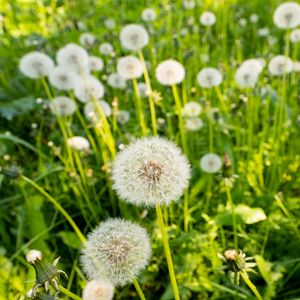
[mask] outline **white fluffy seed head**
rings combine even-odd
[[[269,72],[273,75],[275,76],[279,76],[284,74],[292,72],[293,68],[293,64],[292,60],[288,57],[281,55],[277,55],[270,60],[268,67]]]
[[[292,43],[296,43],[300,42],[300,28],[296,28],[298,29],[294,29],[290,34],[290,39]]]
[[[26,261],[30,264],[35,264],[37,262],[41,261],[43,257],[42,254],[42,252],[38,250],[31,250],[27,252],[26,257]]]
[[[146,83],[142,82],[140,82],[139,84],[138,82],[138,87],[139,93],[141,98],[147,98],[149,93],[148,94],[148,89]]]
[[[95,42],[96,38],[93,34],[87,33],[83,33],[82,35],[81,33],[79,40],[81,45],[87,48],[88,48],[92,47]]]
[[[102,279],[99,279],[95,280],[89,281],[83,291],[82,298],[84,300],[111,300],[113,299],[114,291],[114,286],[110,283],[106,281],[100,280]]]
[[[137,51],[141,50],[144,47],[149,43],[149,37],[148,33],[144,27],[140,25],[136,24],[129,24],[131,25],[126,25],[121,31],[120,35],[120,39],[122,47],[128,50]]]
[[[84,103],[99,99],[104,96],[104,86],[97,78],[90,76],[89,77],[83,78],[76,84],[74,91],[75,95],[78,99],[80,101]]]
[[[146,137],[138,140],[132,143],[119,153],[116,158],[113,166],[112,173],[113,186],[120,198],[129,203],[139,206],[169,205],[173,201],[178,201],[188,184],[190,176],[190,168],[187,158],[182,154],[180,149],[173,143],[163,138],[157,137]]]
[[[195,6],[196,5],[194,0],[184,0],[183,3],[183,7],[186,9],[193,9]]]
[[[114,50],[113,46],[109,43],[104,43],[100,44],[99,48],[99,52],[103,55],[110,55],[113,51]]]
[[[289,29],[296,28],[299,24],[300,26],[300,5],[295,2],[286,2],[281,4],[277,7],[277,8],[274,13],[273,19],[276,26],[282,29]]]
[[[76,74],[73,71],[61,66],[57,66],[50,72],[49,77],[49,81],[52,86],[60,90],[70,90],[74,88],[77,78]]]
[[[150,239],[145,229],[137,224],[121,219],[109,219],[103,222],[90,233],[82,253],[81,259],[81,263],[85,272],[89,279],[96,279],[100,278],[111,283],[116,286],[123,286],[128,283],[132,282],[133,278],[138,276],[140,272],[147,266],[151,255]]]
[[[103,100],[97,100],[96,104],[94,101],[92,101],[87,103],[84,107],[84,113],[85,117],[93,123],[97,123],[101,120],[100,115],[99,109],[101,109],[104,115],[107,117],[111,116],[112,112],[110,105],[105,101]]]
[[[215,24],[216,22],[216,18],[215,14],[209,11],[205,11],[207,12],[203,12],[200,17],[200,23],[204,26],[211,26]]]
[[[104,20],[104,24],[107,29],[114,29],[115,27],[115,20],[110,18],[111,19],[108,19]]]
[[[200,159],[200,166],[203,171],[207,173],[214,173],[218,172],[221,168],[223,164],[221,159],[217,154],[211,153],[209,153],[205,155]]]
[[[124,110],[121,110],[117,112],[117,119],[118,123],[120,123],[122,125],[126,124],[130,119],[130,114],[129,112]]]
[[[258,22],[259,18],[260,17],[256,14],[251,14],[250,17],[250,22],[254,24],[256,24]]]
[[[68,97],[64,96],[57,96],[59,97],[55,97],[50,104],[50,107],[53,112],[61,116],[69,116],[73,115],[76,110],[77,110],[77,106],[75,102],[76,101],[74,101]]]
[[[258,80],[259,74],[260,73],[256,70],[247,65],[246,66],[241,65],[236,71],[235,76],[235,80],[240,87],[243,88],[254,88]]]
[[[137,57],[133,56],[126,56],[119,59],[117,65],[117,71],[119,75],[126,79],[134,79],[138,78],[143,74],[144,68],[143,64],[142,63]]]
[[[109,75],[107,81],[108,85],[112,87],[112,88],[119,89],[125,89],[126,87],[126,79],[122,77],[119,73],[113,73]]]
[[[190,118],[197,117],[199,116],[202,110],[202,108],[200,104],[198,102],[190,101],[191,102],[187,102],[183,108],[183,115]]]
[[[222,82],[222,75],[220,71],[214,68],[210,68],[212,67],[208,68],[205,68],[200,71],[197,76],[197,81],[200,86],[204,88],[211,88],[217,86],[219,86]]]
[[[89,59],[89,67],[91,71],[99,71],[103,70],[104,66],[104,64],[102,59],[96,56],[90,56]]]
[[[142,11],[142,15],[141,16],[143,21],[148,22],[154,21],[156,18],[156,13],[154,9],[150,8],[147,8]]]
[[[65,46],[57,51],[56,58],[58,64],[79,74],[85,74],[89,73],[89,62],[88,55],[87,51],[83,48],[75,44],[71,43]]]
[[[185,121],[185,126],[188,131],[196,131],[200,130],[203,126],[203,120],[198,117],[195,117],[191,118],[187,118]]]
[[[266,63],[264,59],[260,58],[252,58],[244,61],[241,65],[242,67],[246,67],[247,68],[252,69],[258,73],[258,74],[262,72],[264,67]]]
[[[293,61],[293,71],[298,73],[299,71],[300,73],[300,62],[299,61],[295,61],[294,63]]]
[[[26,76],[32,79],[36,79],[48,76],[54,67],[54,63],[52,59],[47,55],[43,53],[35,51],[27,54],[22,57],[19,64],[19,68],[22,73]]]
[[[163,85],[172,86],[170,85],[175,85],[180,83],[184,80],[185,76],[185,70],[183,66],[178,61],[171,59],[162,62],[157,66],[156,71],[156,77],[159,82]]]
[[[85,138],[80,136],[74,136],[70,138],[68,138],[67,142],[70,148],[80,151],[85,151],[89,149],[90,145],[89,141]]]

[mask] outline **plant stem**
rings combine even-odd
[[[141,300],[146,300],[146,299],[142,290],[137,280],[135,279],[137,278],[133,278],[133,283],[139,296]]]
[[[20,177],[25,181],[35,188],[38,191],[47,198],[47,200],[53,204],[57,210],[61,212],[70,224],[81,241],[81,242],[85,242],[86,240],[84,236],[72,218],[59,203],[42,188],[32,180],[29,178],[25,176],[21,175]]]
[[[172,260],[171,253],[169,245],[167,233],[164,224],[161,207],[158,204],[156,207],[156,211],[158,223],[161,231],[163,244],[166,258],[170,277],[172,287],[175,300],[180,300],[179,292],[177,284],[176,279],[173,262]]]
[[[258,300],[263,300],[263,299],[255,286],[251,281],[248,276],[249,275],[245,274],[242,270],[242,272],[240,272],[241,276],[242,277],[244,281],[251,290],[255,295]]]
[[[65,295],[72,299],[77,300],[82,300],[82,298],[76,295],[67,289],[61,286],[59,286],[61,292]]]

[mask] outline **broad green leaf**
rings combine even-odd
[[[75,233],[66,231],[60,231],[58,234],[58,235],[63,241],[66,245],[72,248],[76,249],[80,249],[82,248],[82,244],[78,237]]]

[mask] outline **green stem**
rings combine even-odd
[[[61,212],[70,224],[79,238],[82,242],[85,242],[86,240],[84,236],[72,218],[59,203],[42,188],[32,180],[29,178],[25,176],[21,175],[21,178],[32,186],[43,195],[47,198],[47,200],[53,204],[57,210]]]
[[[242,277],[244,281],[251,290],[255,295],[258,300],[263,300],[262,296],[260,294],[254,284],[252,283],[247,274],[242,271],[241,273],[240,271],[241,277]]]
[[[146,300],[146,299],[142,290],[137,280],[135,279],[137,278],[133,278],[133,283],[139,296],[141,300]]]
[[[173,262],[172,260],[171,253],[169,245],[167,233],[164,224],[162,212],[161,207],[157,204],[156,209],[157,218],[161,233],[162,237],[163,245],[167,262],[170,278],[173,291],[174,297],[175,300],[180,300],[179,292],[177,284],[176,279]]]
[[[60,291],[65,295],[72,299],[77,300],[82,300],[82,298],[76,295],[67,289],[61,286],[59,286]]]
[[[234,247],[237,252],[238,250],[238,244],[237,229],[236,216],[234,208],[234,204],[232,198],[230,189],[229,184],[228,185],[225,181],[226,192],[228,201],[230,206],[232,217],[233,224],[234,242]]]

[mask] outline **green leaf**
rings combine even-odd
[[[255,255],[254,257],[257,264],[259,270],[262,276],[267,284],[271,284],[272,283],[271,280],[269,273],[270,272],[270,268],[267,263],[262,256],[258,255]]]
[[[265,213],[262,208],[251,208],[245,205],[239,204],[241,205],[236,206],[235,209],[235,213],[241,217],[246,224],[253,224],[267,219],[267,217]]]
[[[76,249],[80,249],[82,248],[82,244],[78,237],[75,233],[66,231],[60,231],[58,234],[58,235],[63,241],[66,245],[72,248]]]

